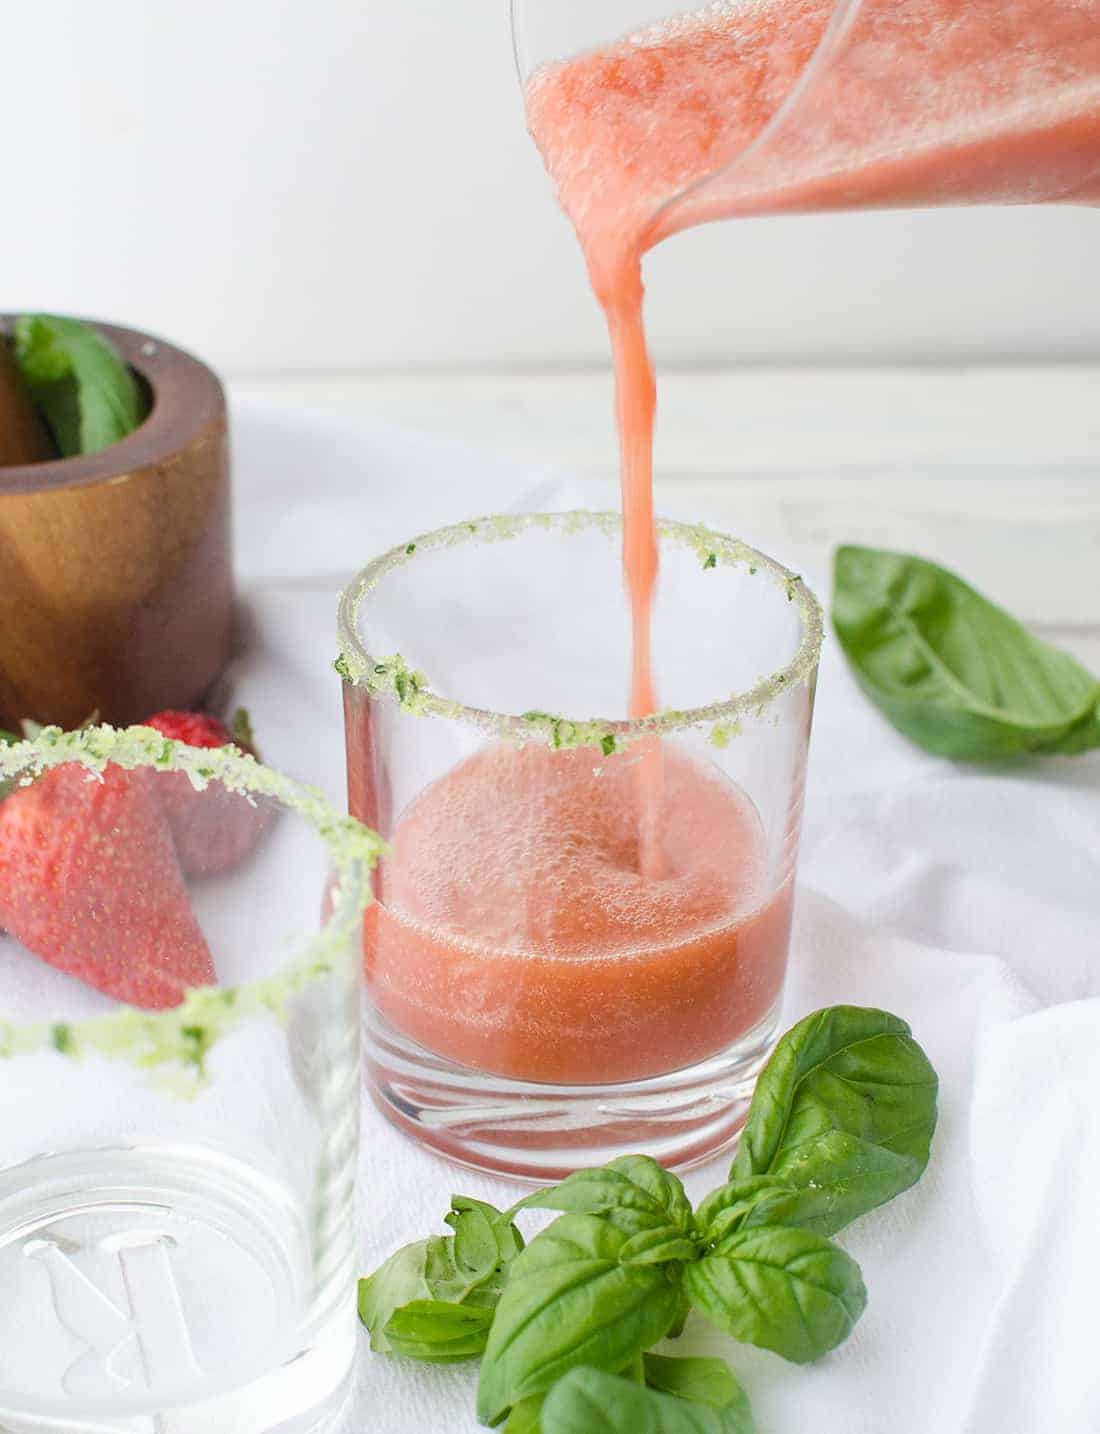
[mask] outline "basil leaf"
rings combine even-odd
[[[488,1276],[500,1265],[508,1263],[522,1247],[523,1241],[510,1219],[492,1206],[469,1197],[453,1196],[451,1210],[444,1218],[453,1228],[453,1253],[456,1269],[475,1278]]]
[[[1100,745],[1100,683],[1068,654],[1037,639],[1018,622],[948,570],[915,556],[848,545],[836,551],[833,625],[862,689],[899,731],[932,754],[966,760],[1002,758],[1028,752],[1072,754]]]
[[[358,1302],[359,1318],[370,1333],[370,1346],[376,1353],[393,1353],[385,1332],[387,1325],[397,1309],[411,1302],[430,1299],[432,1295],[425,1273],[429,1240],[422,1240],[401,1248],[370,1276],[359,1281]]]
[[[469,1298],[493,1276],[494,1268],[488,1264],[476,1269],[460,1269],[455,1258],[455,1242],[453,1237],[433,1236],[428,1239],[425,1266],[425,1277],[432,1298],[446,1302],[461,1303]]]
[[[669,1267],[657,1265],[623,1266],[619,1259],[628,1237],[606,1220],[587,1214],[564,1214],[536,1236],[511,1264],[508,1282],[499,1303],[482,1364],[478,1395],[478,1416],[484,1423],[495,1424],[517,1403],[546,1391],[571,1367],[588,1364],[617,1371],[664,1336],[679,1311],[679,1282],[669,1277]]]
[[[504,1427],[503,1434],[541,1434],[540,1414],[544,1401],[543,1396],[537,1396],[521,1402],[513,1407]]]
[[[638,1384],[646,1384],[645,1369],[645,1354],[638,1353],[623,1369],[617,1372],[624,1378]]]
[[[837,1005],[807,1016],[782,1037],[760,1076],[730,1175],[734,1183],[755,1175],[772,1175],[793,1188],[798,1194],[773,1198],[759,1207],[761,1220],[808,1228],[831,1235],[862,1214],[902,1192],[919,1179],[927,1163],[937,1115],[937,1076],[906,1023],[884,1011]],[[758,1222],[746,1211],[744,1225]]]
[[[540,1414],[546,1395],[537,1395],[514,1406],[504,1427],[504,1434],[541,1434]],[[618,1373],[625,1380],[638,1385],[646,1385],[645,1362],[650,1356],[638,1355]]]
[[[134,376],[109,341],[88,325],[73,319],[38,314],[21,316],[15,324],[15,355],[34,402],[46,420],[62,456],[100,451],[135,430],[145,418],[142,397]]]
[[[772,1220],[769,1213],[772,1208],[782,1204],[795,1192],[786,1180],[766,1175],[756,1175],[734,1180],[711,1192],[700,1204],[694,1216],[698,1235],[710,1245],[733,1230],[739,1228],[758,1210],[763,1212],[762,1217],[753,1223],[790,1223],[782,1220]]]
[[[784,1159],[783,1172],[791,1187],[785,1194],[778,1193],[755,1204],[739,1222],[738,1229],[768,1224],[794,1226],[826,1235],[834,1234],[858,1217],[895,1197],[920,1177],[924,1164],[836,1129],[825,1134],[805,1152],[793,1152]]]
[[[555,1384],[544,1402],[541,1417],[541,1434],[753,1434],[754,1424],[745,1404],[731,1404],[723,1408],[687,1401],[630,1383],[620,1377],[591,1368],[577,1368]]]
[[[664,1263],[672,1261],[688,1261],[696,1259],[700,1251],[694,1241],[672,1225],[652,1230],[644,1230],[628,1238],[620,1253],[620,1262],[625,1265],[639,1265]]]
[[[677,1339],[682,1335],[691,1310],[690,1302],[681,1287],[679,1294],[679,1302],[676,1316],[666,1335],[667,1339]]]
[[[751,1428],[751,1413],[747,1397],[732,1372],[723,1360],[703,1357],[670,1357],[646,1353],[644,1360],[646,1384],[658,1391],[719,1409],[739,1408],[747,1428]]]
[[[403,1353],[412,1357],[431,1358],[430,1354],[413,1355],[410,1347],[398,1350],[392,1345],[390,1325],[395,1314],[424,1301],[491,1312],[495,1308],[506,1281],[508,1265],[523,1246],[522,1236],[512,1223],[510,1213],[467,1197],[454,1196],[447,1220],[455,1232],[449,1236],[434,1236],[402,1248],[359,1285],[359,1316],[370,1333],[372,1350],[382,1353]]]
[[[721,1330],[741,1341],[769,1349],[794,1362],[803,1363],[816,1359],[845,1340],[866,1305],[866,1292],[858,1265],[842,1249],[808,1230],[766,1227],[738,1231],[726,1237],[712,1254],[685,1268],[684,1287],[694,1306]]]
[[[626,1233],[657,1229],[670,1225],[686,1233],[693,1227],[691,1206],[680,1180],[649,1157],[641,1155],[619,1157],[603,1167],[578,1171],[557,1185],[538,1192],[522,1202],[524,1208],[536,1208],[605,1216]]]
[[[396,1309],[385,1326],[384,1335],[392,1352],[398,1355],[429,1362],[450,1363],[477,1357],[484,1351],[494,1311],[433,1300],[415,1300]]]

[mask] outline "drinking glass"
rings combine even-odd
[[[183,747],[146,728],[95,728],[68,734],[49,727],[37,739],[0,748],[0,1241],[0,1429],[17,1434],[299,1434],[331,1428],[347,1401],[356,1338],[354,1196],[359,1076],[358,1002],[362,920],[376,840],[312,792],[234,750]]]
[[[376,875],[378,901],[366,914],[366,1069],[372,1096],[391,1120],[452,1159],[540,1180],[638,1148],[681,1167],[731,1142],[743,1121],[753,1082],[773,1043],[786,968],[806,758],[822,624],[819,605],[797,575],[736,540],[697,526],[660,522],[662,577],[651,638],[661,712],[629,721],[630,627],[620,587],[620,515],[580,512],[484,518],[417,537],[369,564],[343,595],[339,612],[350,810],[390,843]]]

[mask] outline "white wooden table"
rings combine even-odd
[[[824,571],[837,543],[853,541],[920,552],[953,567],[985,592],[1100,671],[1100,362],[1035,366],[684,369],[661,373],[657,452],[658,498],[705,514]],[[616,456],[607,371],[440,372],[236,378],[231,393],[351,414],[371,414],[404,426],[455,436],[532,464],[544,464],[598,479],[615,474]]]

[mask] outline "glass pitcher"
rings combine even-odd
[[[659,0],[512,0],[513,32],[531,125],[573,222],[590,220],[592,203],[616,211],[615,223],[636,236],[641,250],[690,225],[735,215],[977,203],[1100,202],[1100,0],[738,0],[675,13]],[[607,182],[618,190],[609,205]]]

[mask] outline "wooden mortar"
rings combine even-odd
[[[198,707],[229,659],[233,636],[229,446],[225,394],[216,375],[196,359],[163,341],[127,329],[98,323],[152,395],[149,416],[134,433],[98,453],[0,468],[0,728],[15,730],[23,717],[73,728],[95,713],[117,726],[139,721],[166,707]],[[10,320],[0,319],[0,335],[10,331]]]

